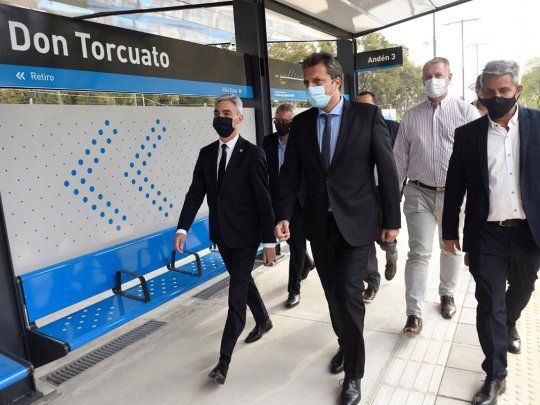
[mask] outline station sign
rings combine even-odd
[[[215,96],[230,93],[245,98],[253,98],[252,86],[248,79],[246,58],[242,54],[213,47],[96,23],[4,5],[0,5],[0,87],[43,89],[55,89]]]
[[[395,68],[403,66],[403,47],[394,47],[391,48],[361,52],[356,54],[356,71],[359,72],[387,69]]]

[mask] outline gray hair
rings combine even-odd
[[[344,75],[343,70],[340,64],[333,55],[325,52],[317,52],[309,55],[302,61],[302,69],[306,69],[317,65],[320,63],[324,63],[327,72],[333,80],[339,76],[343,85]]]
[[[475,91],[477,92],[482,89],[482,74],[478,75],[476,80],[475,87]]]
[[[287,113],[291,113],[294,117],[295,111],[295,107],[293,104],[289,103],[282,103],[284,104],[280,104],[276,109],[276,114],[282,112]]]
[[[436,57],[432,59],[428,61],[427,61],[423,67],[422,71],[424,72],[425,70],[428,66],[437,64],[442,63],[447,71],[450,72],[450,64],[449,60],[443,57]]]
[[[502,76],[506,74],[510,74],[511,75],[515,85],[517,88],[521,83],[520,68],[516,61],[509,60],[495,60],[487,63],[482,72],[482,88],[484,85],[486,75]]]
[[[238,114],[242,114],[243,104],[241,99],[237,96],[233,94],[225,94],[218,97],[215,102],[215,106],[217,106],[220,102],[224,101],[228,101],[235,105],[235,106],[237,110]]]

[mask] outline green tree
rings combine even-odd
[[[270,58],[282,60],[295,63],[300,63],[305,57],[314,52],[327,52],[333,55],[336,55],[336,44],[332,41],[325,41],[323,42],[280,42],[268,44],[268,54]]]
[[[408,49],[404,46],[403,67],[386,70],[362,72],[358,74],[359,92],[367,90],[373,92],[378,98],[381,108],[397,108],[399,117],[405,110],[410,108],[424,99],[423,87],[421,79],[422,73],[422,68],[414,63],[410,58]],[[364,36],[358,39],[357,45],[359,52],[395,47],[399,45],[389,42],[381,33],[373,33]]]
[[[536,57],[528,61],[526,65],[526,72],[523,74],[522,81],[524,88],[523,92],[519,101],[524,105],[531,108],[540,108],[540,57]]]

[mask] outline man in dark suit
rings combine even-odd
[[[458,228],[460,209],[466,192],[465,224],[462,249],[467,252],[470,271],[476,281],[477,317],[477,330],[481,346],[485,356],[482,366],[487,375],[484,384],[473,400],[474,405],[496,404],[498,395],[504,392],[507,362],[507,351],[518,353],[520,349],[520,340],[515,324],[531,297],[540,264],[540,162],[540,111],[518,106],[517,101],[524,87],[520,83],[519,65],[512,61],[492,61],[487,64],[482,73],[484,101],[488,114],[456,130],[454,147],[447,175],[443,220],[443,237],[446,249],[455,254],[460,249]]]
[[[306,241],[304,229],[302,207],[304,203],[305,194],[305,190],[301,190],[297,199],[291,221],[291,233],[292,237],[287,241],[290,249],[289,272],[287,308],[292,308],[298,305],[300,301],[300,289],[301,279],[306,278],[308,274],[314,267],[313,261],[309,255],[306,248]],[[263,143],[263,148],[266,153],[269,177],[270,192],[274,209],[275,210],[278,199],[278,186],[279,172],[284,161],[284,157],[289,136],[290,128],[294,114],[294,106],[289,103],[285,103],[278,106],[275,113],[274,123],[276,127],[276,132],[265,137]]]
[[[364,301],[368,303],[373,301],[378,291],[380,284],[380,274],[378,270],[378,264],[375,243],[370,253],[365,281],[368,285],[363,294]],[[388,280],[392,280],[396,274],[398,254],[397,249],[397,240],[390,243],[384,242],[378,238],[376,242],[386,254],[385,277]],[[355,100],[358,102],[370,104],[378,106],[378,102],[374,93],[369,91],[361,91]],[[393,120],[384,119],[390,133],[392,148],[395,142],[399,128],[399,123]],[[376,168],[375,170],[375,177],[377,182]]]
[[[381,239],[387,242],[395,241],[400,224],[399,187],[388,130],[379,108],[372,105],[348,102],[339,92],[343,82],[343,70],[333,56],[326,53],[315,53],[303,60],[303,69],[308,101],[314,107],[296,116],[293,121],[284,164],[281,170],[278,201],[276,235],[281,241],[290,238],[290,224],[303,174],[306,185],[304,212],[306,235],[310,241],[317,269],[328,303],[332,324],[341,348],[331,361],[331,371],[337,373],[344,369],[345,377],[341,394],[341,405],[358,404],[361,398],[360,381],[364,373],[365,356],[363,334],[365,309],[362,296],[364,288],[363,282],[370,250],[378,234],[378,198],[373,176],[374,166],[378,166],[380,199],[382,208],[382,224]]]
[[[221,343],[220,357],[217,366],[210,372],[209,377],[219,383],[224,385],[233,350],[239,336],[244,328],[246,320],[246,304],[250,309],[257,324],[245,341],[250,343],[260,339],[264,333],[273,327],[264,304],[251,275],[259,244],[263,242],[265,263],[273,263],[275,256],[274,218],[268,186],[267,170],[264,151],[241,137],[237,129],[243,119],[241,99],[233,95],[223,95],[216,100],[213,125],[219,136],[218,140],[201,149],[194,171],[191,185],[185,199],[178,223],[178,229],[174,242],[175,248],[182,253],[186,239],[186,235],[206,195],[209,209],[210,238],[217,246],[230,275],[229,294],[229,308]]]

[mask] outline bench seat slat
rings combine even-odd
[[[168,272],[147,281],[151,298],[150,302],[144,303],[117,295],[110,297],[58,320],[37,329],[38,332],[69,344],[71,350],[74,350],[112,330],[130,321],[218,275],[226,270],[220,254],[215,251],[201,257],[203,268],[203,277],[199,278],[174,272]],[[143,296],[139,285],[127,290],[128,293]],[[192,271],[195,270],[195,262],[191,261],[181,267]]]
[[[0,353],[0,391],[20,381],[29,376],[29,372],[28,368],[24,365]]]
[[[28,319],[32,323],[39,319],[111,289],[115,283],[115,274],[117,270],[128,270],[143,275],[163,267],[170,262],[173,248],[173,240],[176,228],[171,228],[96,252],[88,254],[26,274],[19,276],[22,287]],[[208,218],[201,218],[194,222],[189,234],[187,249],[194,251],[204,250],[211,245],[208,228]],[[178,255],[178,260],[189,255]]]

